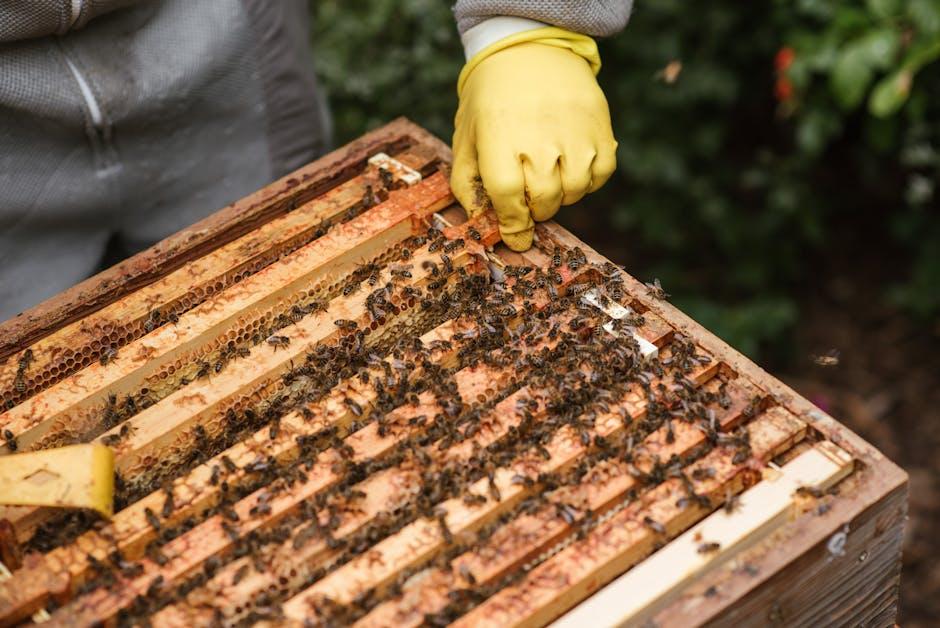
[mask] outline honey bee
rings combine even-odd
[[[118,352],[117,348],[113,346],[108,346],[102,353],[99,359],[100,365],[106,365],[111,362],[117,358]]]
[[[665,300],[670,296],[662,287],[659,279],[655,277],[652,283],[645,283],[648,293],[654,298],[660,300]]]
[[[290,343],[290,338],[286,336],[278,335],[272,335],[266,339],[266,343],[270,346],[276,351],[278,347],[288,347]]]

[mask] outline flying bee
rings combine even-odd
[[[288,347],[290,343],[290,338],[286,336],[278,335],[272,335],[266,339],[267,344],[272,347],[276,351],[280,347]]]
[[[661,300],[665,300],[670,296],[662,287],[659,279],[655,277],[652,283],[645,283],[645,285],[649,294],[656,299]]]
[[[823,355],[811,355],[813,362],[817,365],[826,367],[837,366],[840,362],[840,353],[838,349],[831,349]]]

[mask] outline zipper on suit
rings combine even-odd
[[[95,169],[96,175],[101,179],[115,174],[122,169],[115,148],[111,142],[111,130],[110,125],[90,83],[79,67],[70,56],[65,46],[60,41],[57,46],[77,85],[87,113],[87,130],[96,162]]]

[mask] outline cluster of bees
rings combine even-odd
[[[267,424],[271,440],[278,437],[279,417],[293,410],[305,416],[336,386],[353,379],[376,393],[367,408],[351,396],[344,401],[355,420],[299,439],[300,457],[287,463],[263,457],[242,469],[249,477],[230,486],[227,479],[240,468],[226,456],[213,468],[210,483],[222,487],[220,502],[201,516],[221,514],[234,547],[227,555],[206,560],[202,571],[180,582],[166,583],[159,578],[118,617],[122,623],[146,623],[147,616],[206,584],[229,559],[247,556],[253,559],[234,575],[239,582],[250,572],[271,569],[261,557],[273,545],[291,543],[295,550],[319,539],[341,555],[306,578],[305,586],[370,549],[377,542],[423,516],[437,521],[447,546],[431,563],[445,569],[456,555],[483,545],[507,520],[551,506],[582,537],[598,523],[598,516],[567,504],[549,504],[544,496],[553,490],[589,481],[607,461],[631,463],[642,438],[677,421],[694,422],[707,434],[707,445],[684,459],[658,460],[647,473],[630,467],[641,491],[673,477],[684,478],[689,500],[708,501],[694,492],[682,469],[715,445],[735,445],[743,461],[750,450],[744,430],[726,436],[715,429],[715,409],[731,405],[724,386],[708,392],[689,381],[689,373],[710,361],[689,340],[677,335],[660,357],[644,358],[632,334],[606,332],[607,315],[581,298],[587,289],[596,288],[603,303],[624,301],[626,293],[619,267],[590,263],[582,251],[549,245],[547,267],[505,266],[503,282],[455,265],[452,256],[467,244],[432,228],[400,245],[396,259],[384,265],[392,280],[380,285],[381,263],[364,263],[334,293],[294,305],[252,341],[278,350],[289,346],[289,337],[279,330],[325,308],[327,300],[366,290],[365,308],[372,320],[383,322],[383,333],[365,334],[362,321],[337,319],[337,341],[313,346],[302,361],[283,375],[284,389],[261,404],[229,415],[219,437],[199,431],[191,459],[174,470],[178,476]],[[520,475],[512,481],[538,488],[533,495],[478,531],[471,541],[454,537],[438,504],[458,496],[469,504],[501,500],[494,471],[527,457],[548,458],[547,444],[561,428],[571,429],[590,453],[566,470],[532,477]],[[267,501],[303,480],[326,449],[339,454],[334,467],[341,479],[274,524],[241,536],[233,525],[240,518],[231,505],[255,490],[266,489],[250,516],[263,518],[271,512]],[[340,535],[336,532],[364,496],[358,484],[375,473],[402,465],[417,469],[417,487],[408,501],[380,514],[352,535]],[[427,563],[405,572],[386,589],[366,592],[347,605],[325,601],[312,612],[322,624],[348,624],[399,593],[404,582]],[[478,584],[470,573],[461,574],[462,587],[453,591],[447,607],[425,619],[434,626],[452,621],[501,588],[526,575],[518,568],[495,582]],[[145,512],[154,537],[145,550],[148,558],[159,565],[167,563],[160,547],[199,523],[194,519],[168,525],[175,506],[169,489],[161,510]],[[457,370],[480,363],[519,374],[499,389],[475,398],[462,398],[454,376]],[[490,425],[495,404],[526,386],[515,408],[520,422],[463,458],[447,454],[457,444],[476,440]],[[357,460],[343,437],[374,422],[380,436],[396,435],[397,443],[390,453],[374,459]],[[82,592],[115,585],[121,577],[138,576],[141,567],[115,550],[106,561],[96,561]],[[239,617],[217,615],[225,623],[278,619],[285,592],[262,590]],[[69,525],[42,528],[30,544],[42,551],[66,542],[95,523],[74,517]],[[224,348],[215,363],[206,359],[197,365],[197,378],[219,372],[229,360],[252,359],[251,345]],[[173,478],[153,477],[144,485],[129,487],[124,477],[118,480],[121,504],[126,504]],[[451,339],[423,344],[421,334],[451,318],[465,322]],[[595,420],[612,411],[623,421],[622,437],[605,439],[594,432]],[[440,412],[393,419],[392,410],[419,406],[418,396],[431,393]],[[428,282],[412,283],[412,251],[425,245],[439,259],[423,262]],[[136,411],[140,404],[111,398],[105,420],[111,427]],[[637,390],[646,398],[646,413],[635,421],[619,403]],[[618,332],[644,325],[643,316],[637,313],[616,322]],[[435,358],[442,352],[453,352],[457,365],[444,366]],[[488,477],[486,494],[472,493],[468,487]],[[415,310],[402,313],[393,303],[415,302]],[[662,534],[662,524],[649,519],[645,525]],[[478,241],[480,233],[470,228],[467,237]]]
[[[391,173],[384,168],[373,184],[367,184],[360,200],[339,215],[323,219],[303,238],[297,238],[286,245],[273,250],[253,261],[252,267],[219,279],[219,287],[224,288],[299,248],[304,245],[325,235],[332,226],[350,221],[372,207],[387,199],[389,190],[394,189],[399,184]],[[3,406],[9,411],[40,386],[48,386],[82,368],[84,364],[82,355],[75,347],[59,346],[51,351],[56,357],[54,362],[50,362],[26,376],[30,365],[35,361],[32,350],[25,350],[19,362],[11,389],[1,391]],[[212,290],[206,290],[201,298],[197,298],[193,292],[188,293],[186,302],[171,303],[149,311],[140,323],[120,328],[121,342],[103,345],[95,355],[100,364],[106,365],[119,357],[119,344],[126,344],[166,324],[177,324],[183,311],[195,307],[212,294]],[[227,347],[214,360],[211,367],[217,373],[232,356],[233,348]],[[284,315],[297,320],[313,310],[314,304],[305,312],[303,306],[296,306],[293,311]],[[288,211],[296,209],[297,199],[290,199]],[[204,376],[210,372],[200,365],[199,372]],[[57,375],[53,376],[52,366],[58,367]],[[283,322],[283,318],[271,327]]]

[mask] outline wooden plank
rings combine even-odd
[[[180,557],[176,565],[167,564],[159,571],[168,582],[194,568],[201,562],[231,546],[232,541],[221,527],[222,517],[214,517],[178,539],[164,546],[163,550],[169,558]],[[388,417],[396,432],[383,437],[375,424],[370,424],[346,440],[353,447],[352,460],[377,459],[395,447],[400,439],[410,431],[417,432],[421,426],[411,427],[404,420],[418,412],[432,415],[438,411],[429,395],[421,395],[426,408],[403,407],[400,418],[404,426],[395,427],[396,412]],[[261,525],[272,526],[281,516],[285,516],[302,501],[329,487],[338,478],[332,466],[341,458],[334,452],[327,452],[327,456],[310,471],[310,480],[292,489],[290,495],[272,501],[272,516],[253,518]],[[494,367],[479,365],[459,371],[457,380],[459,393],[465,399],[474,399],[501,388],[500,382],[519,379],[524,372],[503,371]],[[524,344],[520,357],[549,349],[557,341],[549,338],[538,342]],[[244,499],[234,508],[242,517],[255,506],[256,495],[264,493],[268,489],[263,489]],[[152,575],[148,569],[138,580],[148,581]],[[242,526],[242,533],[256,527]],[[186,547],[185,551],[176,551],[174,547]]]
[[[254,350],[250,359],[236,360],[218,375],[195,381],[127,420],[132,433],[115,446],[116,468],[132,480],[150,475],[161,466],[169,468],[178,460],[178,456],[166,456],[174,450],[188,449],[186,442],[195,442],[195,435],[186,433],[198,422],[205,428],[210,437],[222,432],[224,416],[231,410],[239,414],[256,402],[285,387],[281,375],[303,361],[308,350],[317,344],[328,343],[349,333],[334,325],[335,320],[350,320],[367,329],[371,317],[365,304],[367,292],[332,301],[325,311],[313,314],[277,332],[291,342],[286,347],[262,345]],[[421,262],[437,257],[425,248],[414,252],[413,277],[397,284],[397,291],[409,286],[423,288],[431,279],[430,273],[421,268]],[[452,261],[455,269],[476,264],[476,272],[480,271],[477,257],[466,248],[453,254]],[[99,437],[102,442],[121,433],[122,425]],[[403,310],[408,307],[407,299],[396,294],[393,298]],[[380,286],[393,279],[386,269],[380,275]],[[474,222],[488,234],[495,234],[495,227],[491,232],[485,229],[486,220]]]
[[[75,322],[60,328],[0,365],[0,408],[6,409],[99,359],[104,351],[116,349],[170,321],[220,291],[322,235],[331,224],[350,218],[387,197],[388,192],[376,166],[370,166],[365,172],[233,241],[183,265],[179,269]],[[27,350],[32,359],[22,371],[19,365]],[[424,166],[431,162],[414,154],[410,160]]]
[[[629,466],[621,461],[610,461],[594,471],[578,485],[559,488],[546,495],[547,504],[535,513],[520,515],[497,530],[482,544],[458,556],[445,568],[435,568],[414,578],[414,582],[405,585],[403,596],[381,604],[356,624],[361,627],[395,625],[401,627],[422,625],[427,615],[435,615],[452,602],[449,592],[468,586],[468,573],[475,586],[488,586],[573,533],[588,511],[598,516],[623,500],[641,484],[630,472]],[[692,424],[677,422],[673,429],[663,426],[638,443],[633,463],[635,469],[646,474],[652,472],[656,462],[673,458],[684,459],[704,445],[706,438],[703,432]],[[720,430],[727,431],[747,417],[753,395],[747,387],[735,386],[733,382],[728,391],[732,401],[727,409],[719,408],[716,413],[716,424]],[[615,438],[623,426],[614,422],[599,422],[595,428],[597,434],[606,438]],[[714,393],[718,391],[721,381],[711,380],[702,387]],[[560,515],[559,505],[564,505],[566,516]]]
[[[437,519],[428,517],[416,521],[394,535],[379,542],[366,554],[355,558],[285,603],[283,608],[286,615],[296,619],[305,617],[309,609],[325,599],[341,604],[348,604],[359,595],[373,589],[381,590],[405,571],[428,560],[452,542],[446,539]],[[582,443],[574,429],[566,427],[558,431],[545,448],[549,453],[548,459],[523,458],[511,467],[497,470],[495,480],[501,499],[483,504],[467,504],[461,496],[441,504],[440,510],[446,512],[446,525],[455,539],[464,539],[537,490],[539,475],[563,471],[584,457],[592,448]],[[624,430],[624,421],[619,412],[601,413],[596,420],[594,431],[606,438],[617,438]],[[622,403],[634,423],[644,415],[646,404],[641,395],[632,395]],[[718,373],[718,364],[713,364],[689,379],[699,384]],[[470,490],[476,494],[486,494],[489,481],[484,478]],[[521,476],[533,480],[531,485],[515,481]],[[690,425],[690,430],[701,433]]]
[[[688,338],[724,360],[722,370],[726,376],[739,375],[738,382],[754,382],[760,395],[796,413],[820,433],[838,444],[860,461],[860,470],[845,482],[853,488],[827,502],[828,514],[805,516],[780,528],[769,545],[762,543],[744,551],[739,560],[754,561],[756,568],[730,570],[723,567],[698,574],[692,586],[684,586],[677,598],[655,616],[655,620],[663,625],[675,623],[686,625],[708,621],[733,621],[737,624],[749,625],[765,618],[775,622],[777,617],[805,623],[819,623],[821,618],[840,618],[847,623],[870,623],[892,615],[891,602],[897,597],[891,585],[897,581],[897,564],[903,515],[904,475],[869,446],[771,377],[758,369],[665,303],[653,299],[641,284],[624,274],[625,298],[622,303],[644,314],[648,320],[665,325],[671,335],[674,322],[681,332],[678,341]],[[191,593],[187,600],[202,612],[219,601],[231,618],[243,617],[238,607],[249,601],[245,596],[257,595],[256,600],[262,609],[267,603],[263,588],[279,588],[275,600],[283,599],[285,593],[278,579],[284,577],[291,594],[318,568],[329,566],[333,560],[350,558],[327,548],[309,564],[292,555],[292,543],[300,531],[294,529],[287,543],[269,547],[272,553],[262,552],[264,559],[273,563],[257,582],[235,586],[230,569],[246,563],[246,558],[236,559],[208,582]],[[498,564],[506,565],[501,573],[508,579],[524,560],[532,560],[540,541],[547,539],[535,525],[539,521],[554,531],[571,526],[558,526],[559,516],[552,517],[531,520],[532,526],[515,527],[517,523],[526,521],[529,515],[524,514],[501,526],[490,538],[494,540],[499,532],[516,533],[516,543],[504,536],[502,545],[490,547],[507,555],[507,560],[488,554],[480,564],[499,572]],[[586,504],[606,505],[602,495],[613,495],[613,486],[628,475],[622,462],[607,461],[596,466],[597,485],[580,485],[552,492],[547,498],[550,504],[564,499]],[[539,225],[538,233],[539,248],[527,253],[523,258],[549,260],[554,242],[569,246],[579,244],[591,259],[604,263],[569,234],[552,225]],[[845,521],[852,528],[846,546],[857,552],[864,551],[852,543],[869,543],[863,553],[844,560],[834,559],[825,546]],[[335,419],[340,425],[349,414],[340,396],[330,396],[314,414],[311,423],[328,425]],[[356,400],[367,400],[369,387],[350,386],[345,392]],[[192,451],[193,440],[185,428],[180,435],[180,451]],[[387,572],[400,576],[421,567],[422,561],[407,564],[406,571],[396,567]],[[159,396],[171,395],[178,382],[172,374]],[[157,617],[162,621],[180,617],[171,613],[185,605],[176,605]],[[815,584],[809,589],[792,585],[811,578]],[[294,580],[289,570],[296,565],[305,574]],[[381,574],[362,570],[373,582],[383,580]],[[215,599],[211,597],[216,591],[242,597]],[[222,588],[214,588],[223,572],[229,579]],[[188,356],[187,368],[192,368],[201,356]],[[645,507],[657,507],[649,495],[643,495]],[[568,516],[580,517],[582,513],[573,508],[566,511]],[[464,218],[458,209],[451,212],[459,223]],[[640,507],[632,512],[636,518],[647,512]],[[251,450],[245,450],[246,462],[252,463]],[[206,516],[193,507],[197,521]],[[261,430],[242,443],[248,444],[254,436],[264,436]],[[737,489],[738,478],[731,478],[731,488]],[[197,614],[206,624],[214,618]],[[317,429],[301,420],[304,430]],[[282,422],[281,430],[292,427],[291,422]],[[196,533],[190,539],[198,544],[202,540]],[[648,462],[641,457],[637,472]],[[424,575],[436,573],[436,566],[428,569]],[[240,469],[234,475],[253,475]],[[354,532],[346,537],[358,543]],[[513,346],[520,339],[511,333]],[[284,451],[295,451],[297,447],[285,446]],[[490,262],[499,267],[498,260],[491,256]],[[406,563],[412,557],[401,551]],[[679,429],[672,436],[684,437]],[[182,373],[182,382],[192,377]],[[371,535],[372,523],[370,528],[360,528]],[[215,530],[212,534],[221,535],[223,531]],[[386,479],[400,476],[390,473]],[[454,613],[452,604],[446,613]],[[255,580],[250,573],[245,580]],[[540,555],[535,562],[545,560]],[[747,609],[742,616],[739,609]]]
[[[222,209],[199,222],[168,237],[157,244],[1,324],[0,329],[0,360],[20,351],[47,334],[100,308],[174,270],[184,263],[229,242],[290,209],[294,203],[303,203],[325,192],[360,172],[369,157],[380,151],[394,154],[406,149],[420,151],[442,162],[449,160],[450,151],[441,141],[404,118],[398,119],[303,167],[258,191]]]
[[[244,280],[229,287],[181,316],[178,324],[165,326],[131,343],[107,364],[94,363],[0,416],[0,428],[13,432],[21,450],[46,447],[62,440],[81,439],[100,424],[111,394],[121,402],[129,395],[139,395],[142,389],[148,389],[147,399],[161,398],[174,389],[183,377],[194,378],[199,368],[195,361],[199,359],[214,360],[230,340],[240,343],[250,341],[252,334],[262,330],[280,313],[289,313],[303,289],[314,293],[352,271],[356,265],[380,255],[385,249],[415,232],[419,219],[453,201],[443,175],[436,174],[416,186],[391,193],[389,199],[362,216],[333,228],[327,234]]]
[[[224,517],[214,516],[188,532],[163,546],[163,551],[170,561],[159,567],[146,559],[144,573],[114,593],[98,592],[78,601],[69,607],[68,613],[83,612],[89,617],[106,618],[127,605],[159,575],[169,584],[200,568],[202,562],[231,548],[234,542],[224,528]],[[332,449],[325,453],[310,471],[307,480],[272,498],[269,504],[272,511],[265,516],[251,516],[260,495],[270,494],[269,488],[263,488],[236,503],[233,508],[242,523],[232,524],[243,535],[262,527],[270,527],[296,510],[301,502],[332,486],[340,477],[334,466],[344,458]],[[383,437],[372,423],[345,440],[353,449],[353,460],[376,459],[392,450],[403,437],[420,430],[420,426],[410,425],[407,419],[417,413],[432,415],[438,411],[432,400],[426,395],[422,406],[401,408],[401,426],[389,421],[390,432]],[[472,398],[486,389],[500,389],[499,379],[516,378],[515,374],[480,365],[462,371],[460,391],[465,398]],[[391,470],[365,480],[357,489],[374,496],[371,508],[358,504],[362,511],[361,518],[368,520],[368,512],[374,513],[386,508],[389,485],[401,487],[403,481],[391,479],[398,471]],[[469,456],[474,450],[472,443],[467,442],[438,454],[434,449],[430,456]],[[527,350],[540,353],[553,342],[549,340],[544,343],[527,345]],[[512,396],[506,407],[512,408],[517,396]]]
[[[212,596],[224,600],[251,600],[271,586],[285,587],[284,574],[290,572],[292,580],[301,582],[325,560],[339,552],[330,550],[329,544],[319,537],[298,545],[294,539],[305,536],[301,530],[297,532],[280,547],[271,553],[274,570],[235,578],[248,561],[244,559],[229,564],[214,578],[211,588]],[[412,497],[418,477],[413,469],[404,466],[374,475],[353,488],[368,496],[364,501],[357,501],[355,512],[343,517],[341,525],[333,534],[336,539],[344,539],[359,530],[382,512],[393,510]],[[487,425],[468,440],[439,453],[432,447],[428,453],[433,464],[458,464],[469,459],[476,451],[493,443],[519,424],[521,417],[516,409],[519,401],[537,394],[534,390],[522,389],[502,400],[481,422]],[[496,505],[506,507],[523,496],[531,487],[523,489],[512,481],[515,470],[502,469],[496,472],[495,482],[505,499]],[[186,615],[190,621],[203,621],[192,614],[201,614],[197,609],[180,609],[163,612],[158,617]],[[646,404],[638,397],[631,397],[630,401],[624,403],[623,408],[634,408],[638,416],[642,416],[642,408]],[[714,375],[718,369],[717,364],[701,369],[696,378],[703,380]],[[239,611],[234,604],[220,609],[226,617]],[[546,410],[535,411],[537,419]]]
[[[557,628],[575,628],[589,622],[598,626],[640,625],[677,596],[682,589],[708,569],[716,567],[762,539],[796,516],[799,509],[798,489],[809,488],[822,491],[827,489],[851,473],[854,464],[850,455],[827,441],[823,441],[786,464],[779,470],[766,470],[764,479],[741,495],[738,508],[732,512],[718,511],[690,529],[650,557],[599,591],[553,624]],[[704,544],[715,546],[714,550],[700,551]]]
[[[280,332],[291,343],[286,347],[262,345],[253,349],[251,358],[232,361],[221,373],[194,382],[140,412],[97,439],[115,449],[116,467],[128,485],[142,485],[184,461],[200,440],[200,432],[211,438],[228,429],[227,416],[230,410],[238,415],[285,386],[280,376],[295,365],[303,363],[305,353],[311,344],[330,341],[345,333],[333,324],[334,319],[354,320],[366,327],[370,317],[364,304],[367,294],[363,292],[332,302],[326,311],[308,316]],[[17,508],[7,510],[7,516],[21,536],[49,515],[49,511]],[[496,221],[486,215],[452,232],[456,236],[475,224],[485,242],[497,237]],[[479,259],[470,245],[452,255],[452,264],[457,268]],[[429,271],[414,269],[413,277],[396,283],[398,290],[407,285],[420,286],[426,282]],[[413,261],[420,267],[422,261],[433,256],[425,248],[414,252]],[[386,268],[382,284],[391,279]]]
[[[306,408],[304,413],[292,411],[280,419],[280,428],[273,439],[267,425],[174,481],[168,488],[173,496],[173,507],[168,517],[162,519],[163,526],[172,527],[185,519],[215,506],[223,492],[221,482],[211,479],[217,475],[230,490],[236,490],[255,475],[245,469],[258,459],[273,459],[283,465],[300,455],[303,439],[328,429],[340,428],[341,432],[356,417],[345,400],[350,399],[358,403],[363,413],[369,412],[378,395],[374,387],[352,378],[335,387],[324,399]],[[143,553],[145,545],[154,538],[155,532],[147,520],[146,511],[160,513],[167,499],[166,490],[157,490],[118,513],[104,529],[87,531],[77,542],[53,550],[39,559],[33,556],[18,576],[17,582],[0,586],[0,606],[7,616],[25,617],[53,596],[60,601],[66,599],[86,581],[89,569],[89,555],[104,563],[109,553],[117,548],[126,560],[137,560]],[[431,363],[448,368],[457,365],[457,351],[461,343],[454,338],[480,328],[479,322],[471,318],[449,320],[422,336],[422,344],[433,347],[435,342],[445,342],[427,356]],[[455,380],[469,399],[477,396],[470,383],[486,380],[488,389],[501,378],[488,367],[476,367],[455,374]],[[638,331],[652,341],[664,342],[669,335],[659,327],[646,326]],[[540,311],[550,303],[540,297],[534,300],[534,311]],[[36,526],[35,519],[27,527],[23,519],[19,519],[24,537]],[[566,273],[561,290],[580,276]],[[523,321],[518,316],[505,322],[510,330]],[[422,376],[423,368],[419,366],[408,378],[413,380]],[[369,450],[368,457],[375,458],[387,450]],[[363,433],[375,435],[376,425],[364,428]],[[224,463],[225,458],[236,468],[231,472]],[[407,353],[401,357],[404,362],[415,356]],[[514,302],[521,312],[521,303],[518,298]],[[371,370],[379,373],[382,369],[377,366]]]
[[[346,400],[354,400],[366,414],[376,399],[375,388],[352,378],[335,387],[323,400],[307,407],[304,413],[293,410],[280,419],[278,433],[273,437],[266,426],[172,482],[173,507],[168,516],[162,517],[162,525],[173,528],[182,520],[215,506],[223,493],[222,482],[231,490],[236,490],[255,475],[247,470],[259,458],[285,464],[300,456],[303,439],[333,428],[344,430],[350,421],[356,418]],[[109,552],[117,548],[127,560],[136,560],[143,555],[145,545],[157,535],[147,520],[145,510],[160,514],[167,499],[166,490],[157,490],[118,513],[104,529],[87,531],[77,542],[54,549],[40,559],[32,557],[18,574],[18,581],[7,586],[0,583],[0,606],[7,616],[25,617],[53,596],[60,600],[65,599],[86,581],[89,569],[89,555],[104,563]],[[452,342],[456,334],[479,328],[473,321],[450,320],[422,336],[426,346],[435,341]],[[378,457],[386,453],[392,442],[387,439],[375,440],[377,426],[373,424],[363,429],[360,436],[371,435],[371,439],[360,439],[386,448],[365,448],[355,437],[349,442],[355,451],[354,460]],[[453,348],[433,351],[429,360],[444,367],[456,365],[456,343]],[[466,377],[479,369],[468,369],[455,375],[458,386],[466,386],[479,377]],[[412,376],[421,377],[420,368]],[[231,471],[225,461],[236,468]]]
[[[765,541],[746,551],[729,564],[710,571],[654,618],[659,625],[686,625],[693,621],[701,625],[759,627],[771,624],[808,625],[837,624],[847,626],[893,626],[898,613],[898,590],[901,565],[898,559],[903,543],[907,505],[905,484],[885,496],[881,492],[891,477],[876,477],[880,469],[860,468],[840,484],[838,494],[820,500],[818,505],[788,524]],[[793,549],[805,545],[811,549],[796,555]],[[843,554],[834,554],[829,547],[841,547]],[[858,514],[854,514],[860,504],[869,504]],[[845,540],[834,545],[830,545],[836,537]]]
[[[644,313],[654,312],[683,334],[691,338],[767,394],[772,396],[825,437],[850,453],[859,463],[861,477],[851,492],[840,496],[832,505],[832,515],[803,518],[787,527],[786,538],[754,554],[753,565],[759,567],[757,576],[741,570],[721,575],[721,580],[704,575],[705,587],[721,585],[722,595],[703,598],[699,594],[691,605],[678,602],[657,617],[679,625],[724,620],[731,624],[759,623],[785,606],[786,615],[810,624],[825,621],[830,608],[829,602],[806,598],[812,592],[827,591],[835,595],[842,592],[844,576],[823,551],[827,540],[847,521],[867,532],[852,539],[864,544],[875,537],[891,538],[869,554],[880,558],[851,569],[851,574],[867,574],[873,588],[853,599],[850,604],[856,613],[854,625],[889,625],[896,615],[901,546],[908,481],[907,474],[874,447],[778,379],[772,376],[668,302],[651,298],[642,282],[622,271],[625,289]],[[555,223],[548,222],[539,224],[536,230],[547,243],[557,243],[565,247],[580,246],[591,262],[604,264],[606,259],[581,240]],[[793,582],[805,582],[803,574],[811,572],[815,575],[813,590],[792,586]]]
[[[570,608],[650,553],[656,544],[674,536],[709,513],[697,500],[689,503],[682,499],[687,493],[682,481],[672,477],[598,526],[582,540],[575,542],[527,573],[521,582],[503,589],[454,623],[456,627],[475,626],[527,626],[542,625]],[[736,453],[734,447],[720,446],[687,469],[695,494],[706,496],[714,503],[720,503],[728,491],[737,492],[755,480],[755,465],[736,465],[732,461]],[[765,461],[790,447],[805,434],[806,425],[781,408],[773,408],[747,425],[753,460]],[[666,532],[664,536],[648,525],[652,520]],[[696,473],[696,469],[712,469],[714,474]]]

